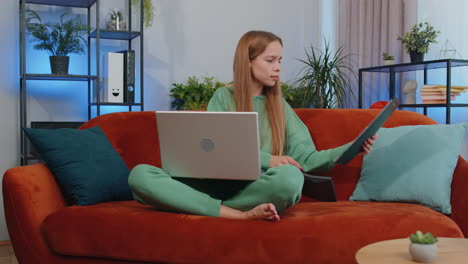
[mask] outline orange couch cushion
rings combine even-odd
[[[182,263],[252,263],[252,259],[257,263],[355,263],[354,256],[358,249],[367,244],[387,239],[406,237],[415,230],[430,231],[437,236],[452,237],[463,237],[460,229],[450,218],[425,207],[409,204],[372,202],[301,203],[283,213],[281,222],[250,221],[179,214],[156,211],[152,207],[139,204],[133,201],[111,202],[82,207],[76,206],[66,207],[47,217],[42,226],[43,234],[52,251],[63,255],[82,256],[138,261]]]

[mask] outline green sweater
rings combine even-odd
[[[323,170],[328,170],[334,166],[333,160],[341,154],[345,150],[346,145],[332,149],[319,151],[318,152],[313,142],[308,129],[285,100],[283,100],[284,106],[286,125],[286,137],[284,151],[284,155],[289,156],[298,162],[306,172],[318,169]],[[268,120],[268,113],[265,107],[265,96],[253,96],[253,103],[254,111],[258,113],[259,128],[261,157],[261,162],[262,170],[267,170],[270,166],[271,154],[271,132]],[[208,111],[235,111],[235,101],[233,93],[233,87],[223,87],[217,89],[210,101],[207,108]]]

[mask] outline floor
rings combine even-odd
[[[18,262],[15,257],[14,252],[9,242],[0,242],[0,264],[18,264]]]

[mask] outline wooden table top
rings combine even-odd
[[[356,254],[356,259],[359,264],[375,263],[386,264],[412,263],[416,264],[420,263],[412,260],[409,251],[410,240],[407,238],[399,239],[383,241],[368,245],[360,249]],[[438,238],[438,257],[430,264],[436,264],[441,263],[445,264],[456,263],[468,263],[468,239],[458,238]]]

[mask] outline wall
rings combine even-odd
[[[249,30],[256,29],[272,31],[284,40],[282,81],[293,80],[299,66],[296,59],[303,56],[305,47],[320,44],[322,38],[321,17],[322,0],[240,0],[236,1],[224,0],[152,0],[157,10],[153,26],[145,31],[145,74],[145,110],[168,110],[170,106],[169,91],[173,82],[182,82],[191,75],[212,75],[223,81],[232,81],[232,63],[235,47],[242,34]],[[0,138],[0,176],[9,168],[19,165],[19,100],[19,37],[18,0],[4,0],[0,12],[0,32],[3,37],[0,43],[3,53],[0,62],[0,77],[2,84],[0,91],[0,116],[2,123]],[[28,115],[32,121],[78,121],[87,119],[87,108],[86,85],[78,82],[49,82],[36,81],[28,83]],[[33,50],[28,43],[28,70],[40,73],[49,73],[47,53]],[[86,73],[85,56],[72,56],[71,60],[77,62],[71,65],[70,73]],[[62,13],[65,9],[42,6],[38,9],[53,18]],[[0,240],[9,240],[4,219],[0,216]],[[100,0],[103,4],[101,14],[105,16],[110,7],[107,0]],[[0,196],[0,215],[3,215],[3,202]],[[111,47],[116,43],[102,42],[106,48]],[[73,8],[73,12],[83,12],[78,10]]]
[[[214,0],[192,1],[163,1],[153,1],[158,8],[155,25],[146,33],[147,53],[145,80],[155,87],[146,93],[146,105],[151,109],[168,109],[170,101],[168,95],[172,82],[181,82],[191,75],[202,75],[207,74],[216,76],[219,80],[227,82],[232,80],[232,64],[235,48],[241,35],[249,30],[256,29],[271,31],[280,36],[284,41],[282,81],[287,81],[293,79],[297,71],[298,64],[295,59],[302,57],[305,47],[319,40],[321,33],[319,25],[320,1],[305,1],[301,0],[285,1],[255,0],[224,1]]]

